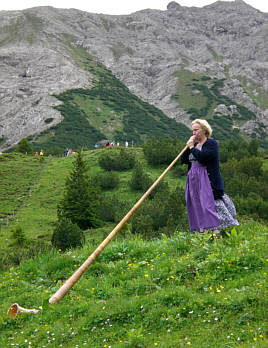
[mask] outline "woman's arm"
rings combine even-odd
[[[181,158],[181,163],[184,164],[188,164],[190,163],[189,160],[190,149],[189,148],[187,149],[186,150],[182,155]]]
[[[190,150],[197,160],[199,162],[202,164],[206,164],[210,161],[216,158],[217,158],[218,150],[218,145],[215,139],[208,139],[203,145],[201,150],[196,149],[198,148],[193,148]]]

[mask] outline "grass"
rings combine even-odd
[[[268,345],[265,333],[265,309],[266,304],[265,285],[267,258],[265,243],[267,228],[255,222],[248,222],[233,230],[230,237],[212,242],[179,231],[171,238],[163,237],[153,241],[144,241],[136,237],[119,238],[111,243],[68,294],[57,304],[47,306],[47,300],[62,284],[63,280],[72,274],[96,247],[89,242],[81,249],[61,253],[54,250],[27,261],[20,265],[0,274],[0,309],[3,314],[0,320],[1,342],[4,347],[12,345],[50,347],[188,347],[264,347]],[[5,316],[6,311],[14,301],[27,308],[44,307],[37,315],[22,313],[14,320]]]
[[[267,108],[268,106],[268,94],[265,90],[261,88],[252,80],[248,78],[244,78],[240,76],[238,78],[242,86],[245,91],[257,105],[263,108]]]
[[[41,162],[32,156],[28,156],[16,154],[3,154],[0,158],[1,171],[4,175],[3,179],[0,185],[0,195],[1,201],[0,208],[2,219],[2,230],[0,234],[0,244],[3,248],[9,238],[12,231],[18,223],[29,238],[40,239],[46,241],[50,241],[54,227],[54,224],[57,219],[57,204],[62,196],[66,177],[72,167],[74,156],[64,157],[45,157],[45,162]],[[118,198],[122,201],[127,201],[130,207],[141,197],[143,193],[130,190],[128,183],[131,177],[132,170],[129,171],[119,172],[120,184],[116,191]],[[92,176],[104,171],[98,166],[98,157],[106,151],[116,151],[116,149],[100,149],[100,150],[85,151],[85,158],[90,169],[89,171]],[[127,150],[134,152],[137,159],[143,163],[144,168],[155,181],[165,168],[164,167],[154,168],[148,165],[144,158],[143,153],[141,148],[132,147]],[[184,186],[184,181],[170,174],[166,178],[171,188],[175,188],[179,181]],[[111,190],[105,193],[112,196],[115,191]],[[9,214],[8,225],[6,218]]]
[[[7,250],[14,257],[22,252],[23,248],[13,243],[11,231],[19,223],[28,241],[35,247],[36,240],[43,240],[49,247],[45,250],[33,254],[18,265],[14,264],[0,271],[0,342],[2,347],[16,346],[23,347],[163,347],[249,347],[267,347],[265,320],[267,301],[267,226],[252,220],[240,220],[241,226],[229,229],[222,239],[215,241],[177,229],[171,237],[159,235],[157,239],[146,241],[130,233],[127,224],[116,236],[63,299],[57,304],[49,305],[48,300],[88,257],[112,230],[114,224],[109,223],[98,229],[86,231],[86,243],[83,248],[63,252],[51,248],[49,243],[56,218],[57,201],[61,198],[65,178],[71,168],[74,157],[50,157],[41,162],[32,157],[15,154],[5,154],[0,157],[1,174],[5,168],[5,179],[18,186],[18,192],[13,192],[10,212],[17,201],[17,196],[23,192],[29,192],[8,225],[2,224],[0,239],[1,251]],[[120,184],[116,191],[117,196],[134,204],[143,193],[131,192],[128,186],[131,171],[119,172]],[[97,164],[98,157],[105,151],[113,151],[111,148],[85,152],[85,158],[89,165],[91,173],[95,175],[102,171]],[[13,302],[29,309],[43,307],[37,315],[20,313],[15,320],[7,317],[6,312]],[[133,151],[151,177],[157,178],[164,168],[151,168],[144,159],[142,149],[133,147],[127,150]],[[184,186],[184,178],[175,178],[171,172],[165,178],[172,188],[180,182]],[[11,177],[14,167],[19,174],[20,185]],[[5,185],[0,185],[0,196],[4,197]],[[0,205],[7,205],[2,199]]]
[[[199,109],[207,105],[207,98],[203,94],[198,91],[193,90],[192,82],[197,81],[201,82],[202,74],[192,72],[188,70],[183,69],[175,73],[178,78],[176,95],[178,98],[178,100],[181,107],[186,109],[195,108]]]
[[[40,161],[33,157],[12,153],[14,154],[5,154],[0,157],[1,176],[0,185],[0,199],[1,203],[0,208],[0,219],[8,215],[8,214],[12,214],[22,206],[30,193],[30,189],[34,186],[39,176],[44,168],[44,162]]]

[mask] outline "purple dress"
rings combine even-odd
[[[236,212],[235,207],[228,195],[224,194],[221,199],[214,200],[213,192],[211,186],[207,171],[206,166],[197,161],[193,154],[189,154],[189,160],[192,164],[187,176],[185,196],[188,215],[188,219],[191,232],[204,232],[204,230],[213,230],[225,228],[234,225],[240,225],[236,219]]]

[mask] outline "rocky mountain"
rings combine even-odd
[[[56,96],[69,90],[82,89],[91,90],[99,79],[95,72],[98,66],[106,68],[136,96],[159,109],[170,118],[187,126],[195,116],[209,119],[221,138],[236,130],[243,134],[264,139],[267,133],[268,121],[268,59],[268,14],[258,11],[241,0],[237,0],[230,2],[218,1],[213,4],[202,8],[184,7],[173,1],[168,4],[166,11],[148,9],[128,15],[113,16],[89,13],[73,9],[58,9],[51,7],[38,7],[20,11],[0,11],[0,151],[14,146],[21,138],[31,136],[33,141],[44,131],[57,127],[65,119],[59,107],[64,102]],[[107,136],[106,128],[99,129],[95,121],[95,127],[103,136]],[[93,125],[88,113],[88,122]],[[105,109],[99,105],[100,113]],[[85,63],[90,61],[91,68]]]

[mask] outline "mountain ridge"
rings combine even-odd
[[[202,87],[210,89],[211,85],[207,83],[196,89],[194,80],[201,74],[211,79],[224,80],[220,93],[232,101],[226,107],[237,104],[245,106],[255,117],[243,121],[232,114],[229,131],[238,127],[244,134],[261,138],[267,133],[267,93],[268,89],[267,72],[268,64],[267,59],[268,15],[261,12],[241,1],[230,2],[219,1],[215,3],[201,8],[184,7],[174,2],[169,3],[166,11],[154,10],[142,10],[129,15],[110,15],[94,14],[74,9],[56,9],[52,7],[37,7],[20,11],[0,11],[0,61],[2,74],[0,92],[0,137],[2,150],[11,147],[23,137],[34,136],[60,123],[63,119],[62,114],[54,108],[61,104],[53,95],[75,88],[93,88],[94,76],[76,63],[66,46],[81,47],[91,56],[111,71],[136,96],[160,109],[169,117],[189,127],[193,115],[189,107],[185,109],[185,84],[190,84],[193,91],[186,96],[197,106],[198,112],[207,104],[207,98],[200,89]],[[215,98],[210,104],[207,117],[211,120],[220,104]],[[192,79],[184,84],[178,77],[184,70],[192,72]],[[222,113],[223,120],[231,115]],[[46,119],[52,119],[51,123],[46,123]]]

